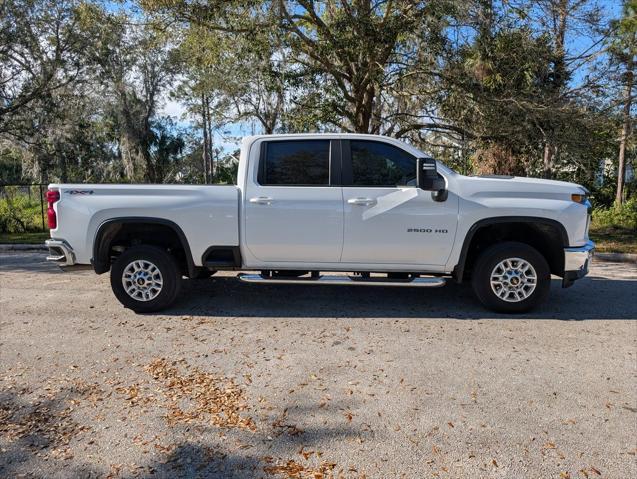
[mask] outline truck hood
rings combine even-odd
[[[462,190],[465,195],[478,197],[493,196],[549,198],[561,199],[572,194],[584,193],[587,191],[583,186],[573,183],[561,181],[534,178],[511,176],[478,176],[474,177],[464,176],[459,181]]]

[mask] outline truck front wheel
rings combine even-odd
[[[166,250],[153,246],[135,246],[124,251],[112,265],[110,278],[112,290],[119,301],[126,307],[138,313],[143,313],[161,310],[171,305],[179,293],[181,282],[179,268],[174,259]]]
[[[513,242],[504,242],[490,247],[479,256],[472,275],[472,285],[477,298],[488,308],[496,312],[509,313],[522,313],[530,310],[545,300],[549,292],[550,286],[550,271],[546,260],[537,250],[523,243]]]

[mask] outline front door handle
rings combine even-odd
[[[249,202],[255,204],[269,205],[273,203],[273,198],[269,197],[255,197],[249,199]]]
[[[356,198],[351,198],[347,200],[348,204],[364,206],[369,206],[374,205],[376,204],[376,200],[372,198],[366,198],[358,197]]]

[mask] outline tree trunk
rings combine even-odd
[[[202,92],[201,97],[202,125],[203,135],[203,150],[202,154],[203,164],[203,172],[204,184],[208,184],[210,179],[208,174],[210,161],[209,154],[210,151],[209,148],[208,127],[207,112],[205,95]]]
[[[125,131],[120,136],[120,140],[119,144],[121,157],[124,167],[125,175],[130,182],[135,183],[143,182],[147,177],[146,161],[144,155],[138,142],[135,134],[130,132],[125,127]]]
[[[569,14],[569,0],[554,0],[550,8],[554,23],[552,33],[554,41],[553,80],[553,107],[558,108],[563,103],[562,96],[563,92],[568,80],[568,73],[566,65],[566,50],[565,45]],[[553,175],[553,171],[554,159],[558,145],[548,141],[544,144],[543,171],[543,176],[547,179],[551,179]],[[559,144],[559,138],[555,138],[555,127],[552,121],[546,126],[546,130],[553,139],[554,142]]]
[[[210,111],[210,102],[209,98],[206,98],[206,125],[208,141],[209,173],[210,182],[213,183],[215,178],[215,170],[213,148],[213,144],[212,123]]]
[[[624,183],[626,166],[625,161],[625,154],[627,138],[629,134],[631,118],[630,117],[630,112],[632,100],[632,89],[634,80],[633,59],[630,54],[626,64],[626,76],[625,99],[623,111],[623,123],[621,135],[618,162],[618,174],[616,195],[615,204],[620,206],[623,202]]]
[[[354,104],[355,118],[355,123],[353,126],[356,133],[370,133],[370,127],[373,111],[375,95],[375,89],[373,85],[369,85],[361,91],[356,91],[357,87],[355,86],[354,96],[356,99],[356,103]]]
[[[544,144],[543,167],[543,177],[547,179],[552,179],[553,160],[554,154],[555,149],[548,142]]]

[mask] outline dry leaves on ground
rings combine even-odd
[[[156,380],[163,384],[163,393],[169,402],[169,412],[167,416],[169,423],[191,423],[197,421],[209,421],[216,426],[226,428],[239,428],[255,431],[256,427],[252,418],[243,416],[243,412],[248,410],[244,393],[240,387],[231,379],[206,373],[194,368],[184,374],[173,364],[161,358],[151,362],[145,369]],[[180,406],[185,401],[191,406],[185,409]]]
[[[324,462],[315,467],[309,466],[305,466],[293,460],[284,461],[280,460],[276,460],[270,457],[265,457],[262,461],[268,464],[263,469],[266,474],[274,475],[278,475],[288,479],[324,479],[336,477],[332,474],[336,466],[334,463]]]
[[[134,384],[127,387],[116,387],[115,390],[118,393],[124,395],[126,400],[130,406],[142,405],[146,405],[153,402],[155,398],[149,394],[142,394],[142,388],[138,384]]]

